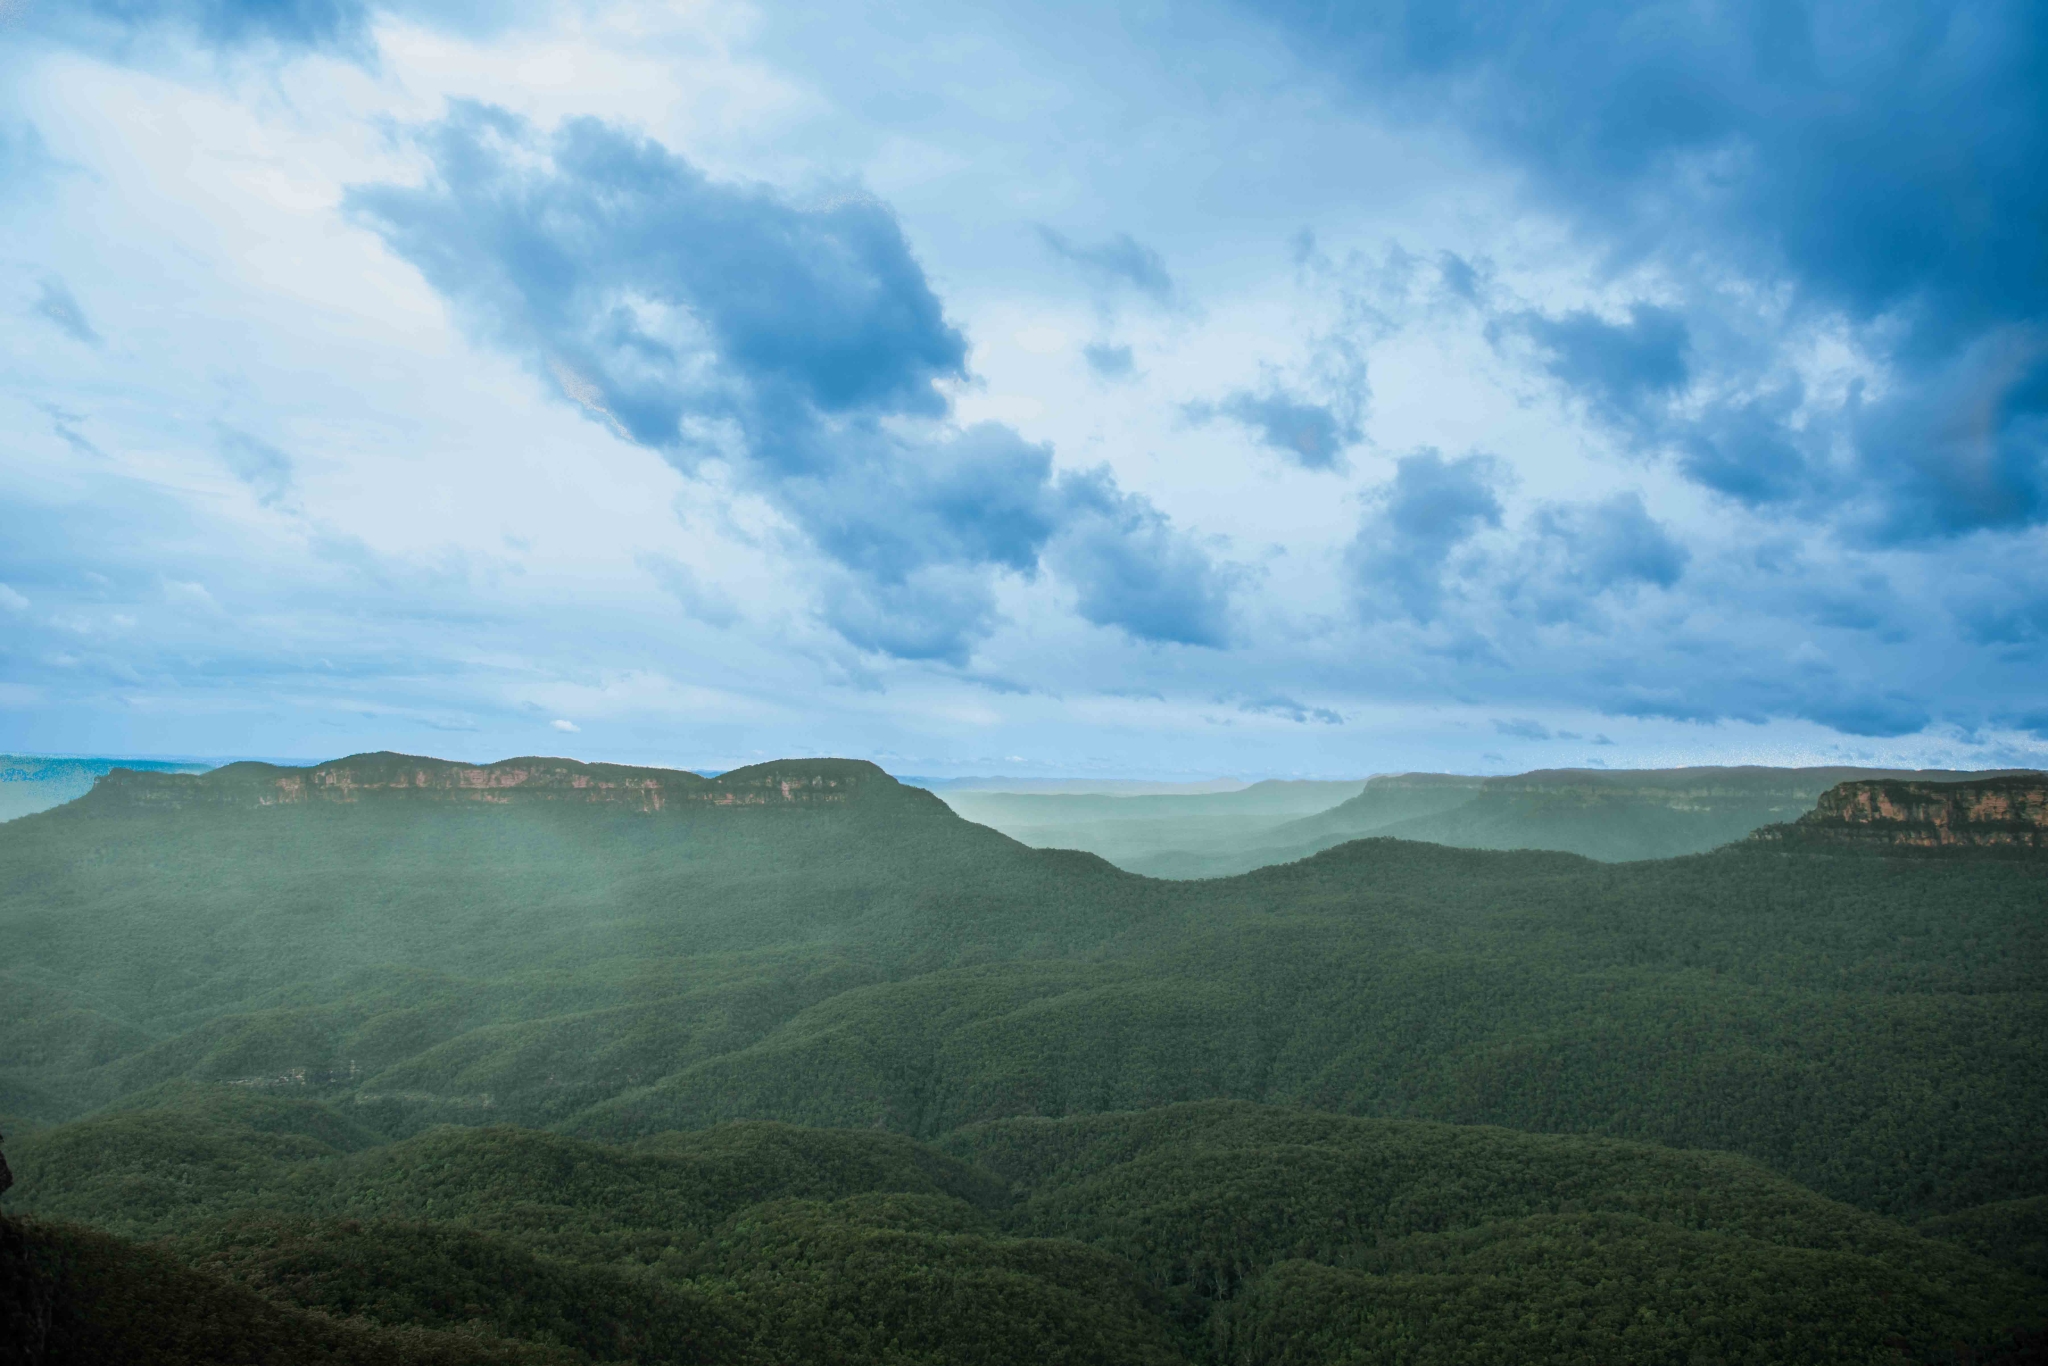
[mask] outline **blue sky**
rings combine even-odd
[[[372,747],[480,758],[535,752],[718,768],[783,754],[854,754],[910,774],[1269,776],[1702,762],[2048,764],[2048,15],[2031,3],[782,5],[286,0],[4,0],[0,30],[0,750],[322,757]]]

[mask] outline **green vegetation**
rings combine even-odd
[[[481,1350],[516,1343],[587,1362],[1397,1360],[1589,1360],[1870,1361],[1892,1341],[1920,1353],[1960,1343],[1984,1349],[2041,1326],[2043,1283],[2017,1268],[1811,1193],[1744,1159],[1612,1140],[1327,1115],[1222,1101],[1068,1119],[1012,1119],[961,1129],[935,1147],[887,1133],[744,1123],[613,1146],[524,1129],[446,1127],[358,1151],[278,1150],[272,1140],[345,1124],[312,1102],[252,1104],[228,1087],[167,1092],[165,1107],[65,1125],[22,1144],[23,1187],[43,1186],[79,1146],[106,1148],[98,1182],[47,1192],[37,1207],[137,1236],[170,1234],[151,1254],[46,1224],[41,1234],[99,1248],[101,1285],[123,1264],[151,1286],[176,1273],[209,1277],[204,1313],[252,1292],[279,1312],[251,1320],[276,1336],[323,1324],[367,1337],[409,1332],[422,1361],[452,1333]],[[124,1191],[195,1161],[225,1173],[174,1209],[130,1207]],[[108,1141],[148,1120],[165,1150]],[[180,1314],[144,1289],[149,1312]]]
[[[230,1362],[248,1366],[571,1366],[579,1359],[566,1352],[486,1334],[437,1332],[414,1325],[342,1320],[275,1300],[192,1268],[160,1250],[137,1247],[85,1228],[0,1219],[0,1360],[44,1366],[211,1366]]]
[[[1080,853],[1026,848],[861,765],[793,762],[680,783],[665,806],[583,798],[571,775],[530,799],[461,786],[258,806],[277,770],[144,781],[0,829],[0,1120],[18,1181],[7,1206],[45,1220],[35,1237],[97,1248],[100,1281],[186,1275],[278,1308],[277,1333],[413,1334],[405,1351],[533,1351],[572,1361],[1864,1361],[1992,1349],[2043,1327],[2043,1206],[2048,1180],[2048,860],[1747,847],[1636,864],[1367,838],[1232,879],[1155,882]]]
[[[1806,812],[1826,789],[1851,779],[1888,776],[1940,782],[1974,775],[1833,767],[1798,769],[1743,767],[1644,771],[1544,770],[1495,779],[1420,773],[1374,777],[1359,795],[1316,815],[1240,832],[1207,831],[1174,844],[1162,831],[1155,849],[1129,858],[1103,852],[1121,866],[1150,876],[1180,878],[1219,877],[1298,860],[1347,841],[1369,836],[1407,839],[1464,848],[1553,850],[1616,863],[1703,853],[1741,839],[1762,826],[1791,821]]]

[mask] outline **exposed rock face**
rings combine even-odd
[[[1536,799],[1555,804],[1655,806],[1680,811],[1704,812],[1738,806],[1747,811],[1760,805],[1789,817],[1806,810],[1829,789],[1858,780],[1895,779],[1934,784],[2010,775],[2004,771],[1969,773],[1934,770],[1907,771],[1844,767],[1780,768],[1757,766],[1704,766],[1655,770],[1537,770],[1518,775],[1485,779],[1482,789],[1487,796]]]
[[[892,778],[871,763],[843,760],[785,760],[738,769],[711,780],[690,771],[582,763],[568,759],[524,757],[480,765],[378,752],[301,768],[246,762],[193,776],[116,769],[99,780],[86,800],[94,807],[284,806],[390,800],[499,804],[528,803],[601,804],[648,812],[692,804],[723,806],[829,806],[844,803],[860,788],[899,787]]]
[[[2048,850],[2048,774],[2032,773],[1953,783],[1887,779],[1844,782],[1822,794],[1813,810],[1792,823],[1765,827],[1750,837],[1757,842],[1808,846]]]

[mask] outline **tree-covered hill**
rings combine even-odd
[[[1356,1118],[1230,1103],[970,1126],[929,1145],[886,1133],[742,1123],[611,1146],[517,1128],[447,1128],[357,1148],[346,1118],[317,1102],[253,1098],[216,1085],[162,1093],[154,1106],[61,1126],[19,1144],[22,1193],[36,1210],[158,1241],[148,1254],[58,1225],[34,1225],[35,1237],[99,1248],[89,1293],[106,1294],[121,1256],[145,1279],[186,1276],[200,1306],[254,1293],[273,1320],[438,1346],[458,1333],[484,1361],[514,1346],[586,1362],[1118,1362],[1435,1360],[1835,1362],[1936,1359],[1960,1345],[1981,1361],[2042,1326],[2043,1282],[1970,1249],[1817,1196],[1743,1159],[1613,1140]],[[229,1177],[139,1216],[131,1195],[202,1159]],[[103,1153],[93,1181],[65,1183],[82,1150]]]
[[[587,800],[569,779],[530,794],[493,779],[389,790],[422,762],[377,756],[323,800],[275,801],[281,770],[144,779],[0,828],[0,1113],[13,1127],[55,1124],[177,1082],[228,1082],[247,1093],[334,1099],[361,1131],[401,1136],[438,1121],[546,1126],[609,1142],[740,1119],[883,1128],[922,1139],[1008,1116],[1081,1114],[1225,1098],[1365,1115],[1601,1135],[1742,1153],[1833,1198],[1911,1219],[2048,1194],[2048,1061],[2048,863],[1746,848],[1616,867],[1561,854],[1480,852],[1379,838],[1233,879],[1173,884],[1131,876],[1087,855],[1026,849],[867,766],[804,760],[677,784],[714,800]],[[136,799],[135,784],[156,784],[177,799]],[[631,770],[613,791],[647,791]]]
[[[1467,848],[1555,850],[1616,863],[1702,853],[1741,839],[1753,831],[1799,818],[1831,787],[1854,780],[1885,779],[1935,784],[2004,775],[1837,767],[1775,768],[1749,766],[1637,770],[1541,770],[1508,777],[1483,778],[1421,773],[1375,777],[1357,796],[1320,813],[1222,838],[1212,833],[1167,852],[1114,860],[1121,866],[1151,876],[1185,878],[1226,876],[1300,859],[1347,841],[1370,836],[1407,839]]]
[[[206,775],[117,775],[72,805],[0,827],[0,1106],[21,1183],[7,1205],[50,1221],[8,1235],[59,1270],[45,1307],[119,1298],[128,1337],[74,1340],[129,1354],[150,1315],[245,1321],[259,1337],[212,1360],[893,1362],[1824,1361],[2022,1359],[2011,1335],[2041,1328],[2041,1203],[2048,1195],[2048,859],[1760,840],[1697,856],[1620,864],[1370,837],[1230,879],[1155,882],[1081,853],[1026,848],[867,765],[795,760],[712,778],[531,759],[477,767],[371,755],[305,772],[249,764]]]

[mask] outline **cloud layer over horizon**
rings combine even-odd
[[[2024,4],[1275,7],[940,9],[872,14],[716,3],[685,13],[602,0],[485,10],[431,0],[101,0],[17,9],[0,106],[0,305],[11,313],[0,606],[0,749],[296,756],[405,747],[484,757],[570,741],[590,756],[717,766],[783,752],[854,753],[912,773],[1310,774],[1696,762],[2048,763],[2048,135],[2048,19]]]

